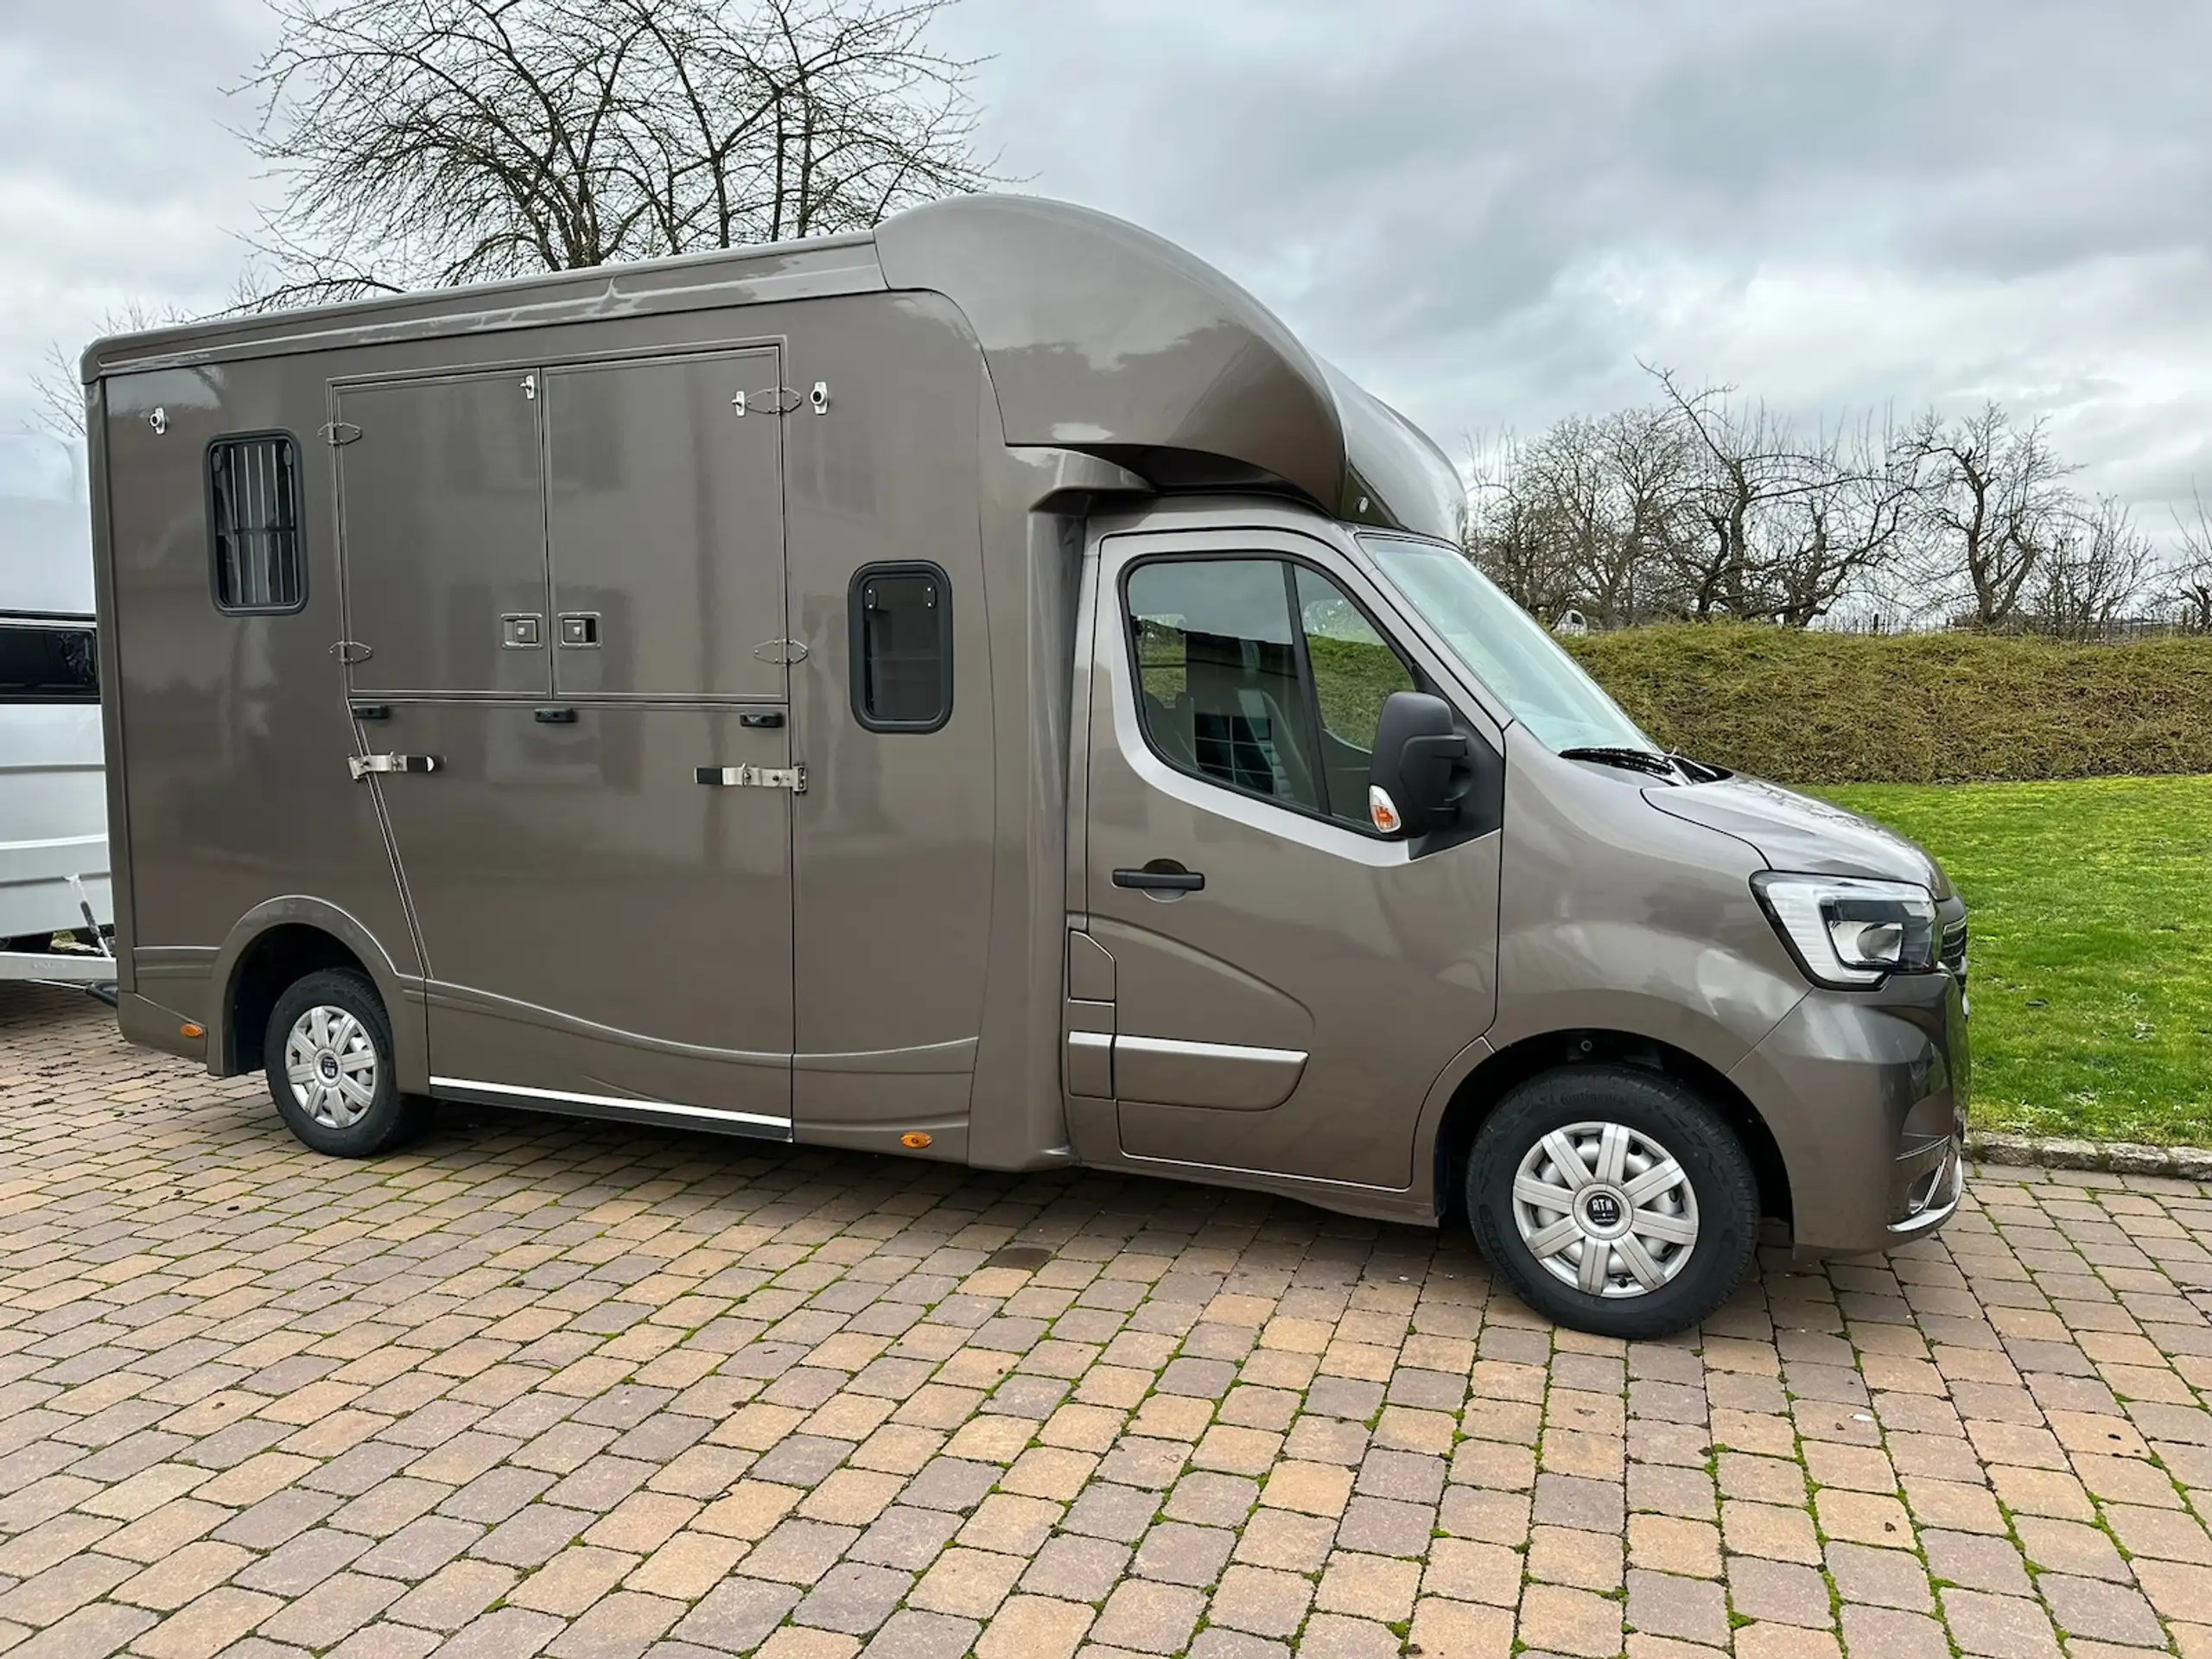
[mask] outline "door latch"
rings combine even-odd
[[[348,757],[348,767],[353,780],[358,781],[371,774],[404,773],[427,773],[443,769],[444,762],[435,755],[382,753]]]
[[[790,790],[792,793],[804,793],[806,786],[806,767],[803,765],[781,769],[747,766],[721,767],[703,766],[696,769],[696,781],[702,785],[721,787],[752,787]]]

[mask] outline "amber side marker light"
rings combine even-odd
[[[198,1024],[187,1022],[180,1027],[181,1035],[188,1039],[199,1039],[206,1035],[205,1028]]]
[[[924,1132],[909,1132],[900,1137],[902,1146],[910,1149],[922,1149],[932,1145],[932,1135]]]

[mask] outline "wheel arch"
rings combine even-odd
[[[366,975],[383,1002],[392,1032],[397,1085],[418,1094],[428,1088],[428,1060],[420,1018],[420,990],[398,974],[388,953],[357,918],[326,900],[289,895],[257,906],[237,922],[218,953],[212,976],[221,994],[207,1054],[211,1074],[227,1077],[258,1068],[263,1062],[261,1046],[269,1014],[285,988],[308,973],[328,968],[349,968]]]
[[[1628,1032],[1594,1027],[1556,1030],[1529,1035],[1497,1051],[1481,1053],[1449,1092],[1433,1143],[1434,1198],[1440,1219],[1458,1211],[1464,1204],[1461,1176],[1469,1148],[1484,1121],[1516,1085],[1544,1072],[1581,1066],[1624,1065],[1644,1067],[1681,1082],[1715,1109],[1737,1135],[1751,1160],[1764,1215],[1789,1224],[1794,1212],[1787,1167],[1771,1130],[1747,1096],[1717,1066],[1675,1044]]]

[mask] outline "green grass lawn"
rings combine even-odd
[[[1871,785],[1822,789],[1821,794],[1897,828],[1942,861],[1970,906],[1974,1123],[1986,1128],[2175,1144],[2212,1145],[2212,776],[1934,786]]]

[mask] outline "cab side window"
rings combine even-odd
[[[1369,766],[1382,702],[1392,690],[1414,689],[1412,675],[1354,602],[1328,577],[1284,559],[1154,560],[1134,568],[1126,580],[1126,605],[1138,683],[1140,718],[1151,747],[1166,764],[1213,783],[1365,830]]]
[[[1392,693],[1419,690],[1410,671],[1363,613],[1333,582],[1306,567],[1295,568],[1296,594],[1318,708],[1319,766],[1326,782],[1332,816],[1365,824],[1369,820],[1368,794],[1373,753],[1382,704]]]

